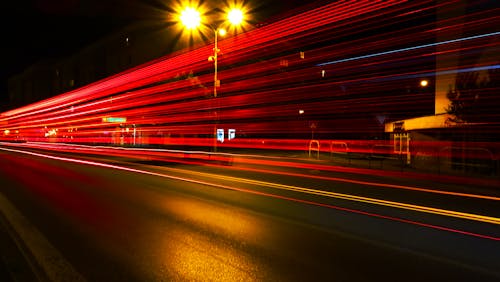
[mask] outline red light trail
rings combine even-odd
[[[322,1],[289,17],[242,29],[245,31],[190,47],[90,84],[35,103],[0,113],[0,150],[5,157],[5,183],[19,183],[34,199],[48,202],[64,216],[73,216],[80,222],[112,232],[111,224],[122,220],[127,227],[138,221],[140,233],[144,239],[165,237],[163,233],[145,231],[178,228],[206,236],[207,242],[224,241],[221,245],[262,255],[263,245],[241,244],[208,230],[207,222],[230,229],[226,219],[233,217],[232,208],[258,213],[267,221],[266,217],[282,216],[285,221],[342,232],[371,240],[370,231],[385,245],[386,238],[406,241],[401,247],[420,252],[426,244],[433,247],[430,257],[440,253],[467,262],[470,249],[485,261],[495,255],[488,248],[500,241],[500,193],[500,15],[500,8],[492,1],[375,0],[345,1]],[[208,209],[197,209],[192,206],[211,201],[224,208],[224,217],[207,219]],[[170,206],[156,192],[167,194],[171,191],[193,199]],[[151,209],[144,205],[150,198],[153,204],[176,212]],[[217,67],[206,59],[219,48]],[[235,226],[242,238],[249,237],[245,229]],[[154,246],[153,256],[163,256],[161,248]],[[149,218],[128,216],[140,210]],[[11,193],[25,193],[14,184]],[[139,263],[150,270],[152,264],[146,260]],[[272,231],[265,230],[277,240],[284,240]],[[199,217],[195,225],[186,216]],[[169,237],[168,244],[183,245]],[[37,211],[35,204],[27,209]]]
[[[183,181],[214,187],[237,191],[251,194],[307,204],[353,213],[395,221],[401,222],[444,231],[457,233],[489,240],[500,241],[500,237],[493,236],[460,230],[406,219],[353,209],[325,203],[280,195],[277,193],[271,193],[263,192],[251,189],[237,187],[233,185],[230,186],[212,182],[204,181],[167,174],[115,165],[72,158],[61,157],[13,149],[0,148],[2,150],[25,154],[62,161],[102,167],[149,175]],[[479,221],[495,224],[500,224],[500,218],[491,217],[428,207],[414,205],[377,199],[320,191],[298,187],[285,185],[281,185],[268,182],[256,181],[251,181],[251,183],[273,187],[278,189],[295,190],[300,192],[321,195],[328,197],[347,199],[352,201],[367,202],[380,205],[396,207],[402,209],[413,210],[426,213],[431,213],[446,216],[457,217],[470,220]],[[238,182],[244,182],[244,179],[239,179]],[[234,181],[235,178],[231,177]]]
[[[281,167],[285,166],[357,173],[391,175],[397,172],[372,169],[380,158],[418,160],[433,159],[433,173],[445,167],[462,166],[472,170],[495,169],[500,157],[499,129],[500,123],[498,89],[499,43],[498,8],[485,8],[475,2],[464,4],[465,13],[458,13],[456,1],[343,1],[328,4],[220,41],[219,75],[222,82],[217,99],[212,97],[213,69],[206,59],[213,51],[212,43],[189,51],[178,52],[64,94],[0,114],[0,141],[64,143],[135,147],[158,147],[172,150],[168,152],[156,152],[158,158],[171,158],[181,162],[195,163],[210,156],[225,159],[224,155],[209,154],[216,138],[214,129],[221,129],[225,135],[215,145],[221,151],[264,155],[272,150],[297,154],[308,150],[319,157],[340,155],[366,160],[371,169],[289,163],[273,159],[239,159],[242,163]],[[407,155],[402,154],[402,145],[397,143],[395,132],[387,133],[386,123],[408,120],[419,126],[426,124],[416,118],[435,115],[439,82],[447,81],[449,75],[456,75],[456,90],[463,96],[469,94],[481,110],[460,126],[429,127],[412,135]],[[473,185],[498,185],[497,179],[474,179],[462,176],[407,172],[406,176],[415,179],[421,178]],[[190,159],[183,159],[186,155],[182,151],[205,151],[200,154],[189,154]],[[458,110],[469,101],[458,99]],[[429,81],[426,87],[420,86],[420,79]],[[474,138],[457,138],[469,132]],[[477,79],[475,87],[470,77]],[[107,149],[107,154],[117,154]]]

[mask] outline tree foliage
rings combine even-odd
[[[500,121],[500,86],[499,82],[500,78],[500,72],[498,68],[496,69],[489,69],[487,73],[473,72],[469,72],[459,73],[456,78],[455,87],[447,92],[447,96],[450,102],[447,112],[453,116],[453,121],[459,123],[488,123]]]

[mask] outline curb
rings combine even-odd
[[[32,224],[0,193],[0,221],[5,228],[8,234],[15,243],[33,272],[39,281],[86,281],[63,256],[56,248],[52,246],[39,230]]]

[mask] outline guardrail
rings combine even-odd
[[[332,153],[343,154],[347,154],[349,149],[348,150],[348,146],[346,142],[335,141],[331,141],[330,144],[330,155],[334,154]]]
[[[335,141],[331,141],[330,144],[330,158],[333,159],[333,155],[335,154],[338,155],[342,155],[346,156],[349,161],[350,164],[351,160],[349,156],[349,148],[347,142]]]
[[[311,153],[312,151],[316,151],[317,153],[317,157],[315,158],[319,159],[320,148],[320,144],[318,140],[310,140],[309,145],[309,157],[311,157]],[[313,146],[316,146],[314,149]]]
[[[365,143],[360,143],[345,141],[327,140],[323,141],[317,140],[310,140],[308,143],[308,153],[310,158],[320,159],[321,152],[330,154],[330,161],[334,161],[338,164],[345,162],[353,163],[357,166],[362,166],[366,165],[371,168],[375,167],[380,168],[389,168],[401,170],[410,169],[420,169],[437,173],[459,173],[463,172],[495,175],[500,173],[500,160],[498,155],[493,148],[481,147],[476,147],[434,146],[431,148],[425,148],[425,151],[419,151],[418,148],[412,148],[416,151],[411,152],[405,139],[405,145],[402,149],[394,145],[394,142],[386,141],[377,141]],[[412,166],[410,166],[410,160],[412,160]]]

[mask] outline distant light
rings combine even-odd
[[[302,114],[304,114],[304,110],[300,109],[299,112],[300,116]]]
[[[224,36],[226,35],[227,31],[225,29],[221,28],[219,29],[218,30],[219,35]]]
[[[45,137],[49,137],[56,136],[57,134],[58,129],[50,129],[52,130],[48,130],[44,135]]]
[[[10,131],[10,129],[9,131],[8,129],[4,131],[5,136],[6,135],[9,135]]]
[[[321,71],[321,76],[324,77],[325,77],[326,71],[324,70]]]
[[[428,85],[428,81],[426,80],[421,80],[420,82],[420,86],[425,87]]]
[[[201,19],[200,13],[195,9],[190,7],[187,7],[181,12],[180,19],[183,25],[188,29],[195,29],[200,25]]]
[[[240,9],[234,8],[228,12],[228,16],[227,17],[229,21],[232,25],[240,25],[242,22],[244,18],[243,12]]]

